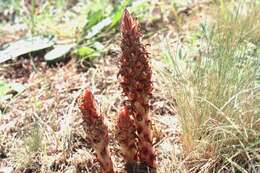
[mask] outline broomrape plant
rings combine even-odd
[[[126,165],[126,169],[128,173],[133,172],[156,172],[156,154],[152,144],[153,136],[151,125],[151,117],[149,113],[149,99],[152,94],[151,69],[149,62],[149,55],[140,41],[141,36],[140,29],[138,22],[125,10],[122,19],[120,28],[122,35],[121,49],[122,53],[120,60],[119,81],[126,99],[122,108],[118,114],[116,129],[117,136]],[[100,163],[104,173],[115,173],[113,166],[110,153],[108,147],[108,128],[104,123],[104,117],[96,112],[96,110],[93,96],[90,90],[86,89],[80,99],[80,105],[79,107],[82,113],[84,131],[89,135],[93,147],[97,155],[97,158]]]

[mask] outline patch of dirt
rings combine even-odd
[[[21,57],[16,60],[12,60],[8,62],[1,66],[0,74],[6,79],[13,80],[16,82],[21,83],[27,83],[31,73],[35,72],[36,71],[40,71],[44,73],[46,70],[46,63],[44,63],[43,58],[41,58],[37,56],[38,57],[31,58],[25,57]]]

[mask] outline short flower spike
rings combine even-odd
[[[108,128],[104,123],[104,118],[102,115],[98,114],[96,110],[94,98],[91,91],[88,89],[86,89],[80,99],[79,107],[82,113],[83,122],[83,126],[84,130],[88,136],[96,153],[98,161],[100,162],[102,168],[102,172],[105,173],[114,173],[113,165],[108,147],[109,138],[108,135]]]
[[[137,157],[136,136],[136,129],[134,124],[134,120],[132,119],[130,115],[127,107],[123,107],[123,109],[119,111],[116,127],[117,128],[116,133],[117,131],[116,136],[118,140],[121,147],[121,151],[123,155],[126,162],[128,163],[132,163],[137,161]]]

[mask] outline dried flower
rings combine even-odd
[[[98,114],[96,110],[94,98],[90,90],[86,89],[83,94],[80,98],[80,103],[79,107],[82,113],[83,122],[83,126],[84,130],[88,136],[91,141],[92,146],[96,152],[97,158],[101,165],[103,173],[114,173],[113,166],[110,154],[108,147],[109,140],[108,133],[108,128],[104,123],[104,118],[102,115]]]
[[[151,118],[149,112],[149,99],[152,94],[151,69],[149,62],[149,55],[144,46],[140,41],[141,34],[138,22],[134,20],[127,10],[125,10],[122,18],[121,25],[122,40],[121,45],[122,54],[120,58],[120,66],[119,75],[121,79],[120,83],[123,89],[123,94],[127,97],[130,104],[129,108],[129,115],[133,116],[134,121],[136,128],[138,136],[138,154],[140,161],[144,163],[153,168],[156,168],[156,158],[154,149],[152,145],[152,138],[153,140],[151,125]]]

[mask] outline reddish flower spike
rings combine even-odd
[[[98,114],[96,110],[95,105],[94,98],[92,92],[88,89],[86,89],[83,94],[80,98],[80,103],[79,107],[82,113],[83,123],[82,123],[84,130],[88,136],[96,153],[98,161],[100,162],[102,168],[102,172],[105,173],[114,173],[113,165],[108,147],[109,138],[108,135],[108,128],[104,123],[104,118],[103,116]]]
[[[120,80],[121,87],[123,88],[123,93],[128,99],[130,103],[129,110],[131,110],[130,114],[133,116],[135,126],[137,130],[138,136],[138,145],[139,156],[140,162],[142,162],[153,168],[156,168],[156,164],[155,151],[152,145],[152,140],[153,136],[150,121],[151,123],[151,118],[149,112],[150,105],[149,104],[149,99],[152,94],[152,84],[151,79],[152,73],[151,68],[149,62],[149,55],[144,46],[141,44],[140,39],[141,36],[140,29],[138,22],[131,16],[127,10],[125,10],[122,19],[120,28],[122,35],[122,39],[121,46],[122,54],[120,58],[120,68],[119,72]]]
[[[137,161],[137,157],[136,138],[136,128],[135,128],[133,119],[131,118],[128,110],[127,107],[125,107],[119,112],[116,128],[116,136],[118,140],[121,147],[121,151],[127,163],[131,163],[135,161]]]

